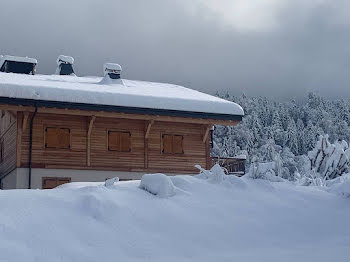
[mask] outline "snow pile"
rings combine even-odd
[[[105,182],[105,186],[108,187],[112,186],[117,183],[119,182],[119,177],[113,177],[115,178],[107,179]]]
[[[268,181],[238,178],[232,183],[230,176],[223,177],[222,183],[213,183],[208,174],[201,177],[181,176],[169,177],[175,186],[184,193],[168,198],[151,197],[149,193],[139,188],[140,181],[119,182],[111,187],[105,187],[103,183],[72,183],[53,190],[0,190],[0,261],[15,262],[23,260],[40,262],[53,261],[150,261],[154,262],[173,261],[285,261],[331,261],[344,262],[349,260],[350,229],[349,224],[350,210],[349,199],[316,187],[304,187],[296,186],[291,183],[272,183]],[[144,177],[156,181],[164,180],[162,175]],[[246,186],[241,188],[239,181]],[[148,185],[154,185],[152,181]]]
[[[147,174],[143,175],[141,180],[140,187],[142,189],[161,198],[165,198],[170,197],[175,195],[175,188],[173,183],[171,179],[167,176],[163,174],[157,173],[159,174]]]
[[[350,180],[347,181],[342,183],[338,183],[331,186],[329,190],[329,192],[331,192],[337,194],[346,198],[350,198]]]

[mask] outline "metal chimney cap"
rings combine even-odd
[[[104,76],[108,75],[109,74],[113,74],[120,75],[122,71],[122,67],[118,64],[114,63],[105,63],[104,66]]]
[[[74,62],[74,58],[70,56],[60,55],[59,55],[57,59],[57,64],[58,66],[63,63],[66,64],[73,64]]]

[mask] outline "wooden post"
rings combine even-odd
[[[21,112],[17,112],[17,135],[16,152],[16,167],[19,168],[21,167],[21,154],[22,138],[23,126],[22,128],[23,121],[22,123],[23,113]]]
[[[211,151],[210,147],[209,138],[205,141],[205,145],[206,159],[206,169],[208,170],[212,168],[212,160],[210,154],[210,149]]]
[[[203,136],[203,143],[205,143],[206,161],[206,169],[209,170],[212,166],[212,161],[210,153],[211,150],[210,145],[210,136],[209,138],[210,131],[213,125],[211,124],[206,126],[205,132]]]
[[[148,123],[146,131],[145,138],[149,139],[148,138],[151,128],[152,124],[153,126],[154,120],[150,120],[149,122],[148,120]]]
[[[24,112],[23,115],[24,115],[23,120],[23,122],[22,127],[24,133],[25,130],[27,125],[29,114],[29,112]]]
[[[154,123],[154,120],[150,120],[152,121],[145,121],[145,128],[144,145],[144,168],[147,169],[148,167],[148,139],[152,124]]]
[[[88,130],[87,137],[87,166],[91,166],[91,135],[94,122],[96,118],[95,116],[91,116],[90,119]]]
[[[212,125],[207,125],[206,130],[203,136],[203,142],[204,144],[207,140],[208,136],[210,132],[210,130],[212,127]]]

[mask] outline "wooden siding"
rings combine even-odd
[[[148,158],[149,160],[148,165],[150,169],[157,170],[164,172],[189,173],[198,172],[194,166],[196,163],[206,168],[206,147],[202,140],[204,133],[202,125],[190,124],[184,124],[165,122],[155,122],[152,127],[150,133],[148,140],[149,140],[148,149]],[[183,154],[168,154],[162,153],[161,142],[162,134],[166,134],[183,135]]]
[[[43,168],[49,165],[55,165],[68,168],[71,166],[86,166],[86,157],[87,145],[86,141],[87,137],[87,124],[88,120],[87,117],[57,115],[37,114],[33,123],[33,137],[32,160],[32,168]],[[45,129],[48,127],[69,128],[71,133],[71,145],[69,149],[51,148],[45,148]],[[30,126],[28,122],[27,128],[22,132],[21,155],[21,167],[28,167],[29,145]],[[33,116],[30,113],[29,119]]]
[[[32,168],[63,168],[82,169],[105,170],[162,172],[171,173],[196,173],[197,171],[193,166],[198,163],[205,168],[207,161],[207,150],[206,143],[202,142],[205,131],[205,126],[197,124],[162,122],[155,121],[150,128],[147,140],[145,136],[148,126],[148,121],[140,120],[117,119],[96,117],[91,129],[91,136],[88,140],[88,132],[91,118],[86,116],[60,115],[38,113],[35,118],[33,129],[33,141]],[[50,127],[69,128],[71,132],[71,145],[70,149],[65,149],[45,148],[45,127]],[[121,152],[108,150],[108,131],[130,132],[130,152]],[[183,136],[183,144],[184,154],[163,154],[161,148],[161,142],[162,134],[171,134]],[[29,122],[27,128],[23,130],[22,141],[20,148],[21,156],[21,167],[28,167],[29,131]],[[91,140],[90,149],[90,159],[88,156],[88,144]],[[90,161],[90,165],[88,165],[88,158]]]
[[[16,137],[17,131],[16,118],[7,111],[2,111],[4,112],[0,112],[0,141],[3,141],[3,160],[0,164],[0,178],[6,175],[16,168]]]

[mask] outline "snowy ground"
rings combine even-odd
[[[297,186],[285,182],[273,183],[267,181],[235,178],[216,183],[190,176],[179,176],[171,179],[175,186],[175,195],[168,198],[160,198],[139,188],[140,181],[120,182],[114,186],[106,187],[102,184],[75,184],[52,190],[24,190],[0,191],[0,261],[88,261],[332,261],[349,261],[350,253],[350,198],[338,192],[350,190],[349,184],[327,190],[321,188]]]

